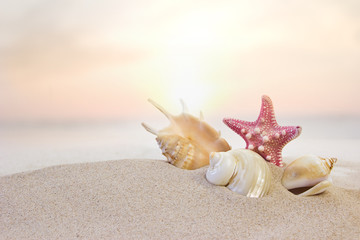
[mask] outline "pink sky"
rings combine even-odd
[[[205,114],[237,115],[258,112],[262,94],[267,94],[273,99],[276,111],[288,115],[322,115],[333,114],[360,115],[360,3],[356,1],[300,1],[296,2],[268,1],[164,1],[42,1],[19,1],[0,2],[0,107],[0,118],[7,120],[59,120],[132,118],[156,113],[146,100],[152,98],[176,114],[180,109],[178,99],[182,97],[193,111],[203,110]]]

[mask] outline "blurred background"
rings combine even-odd
[[[8,1],[0,0],[0,175],[59,164],[127,158],[148,158],[163,159],[152,135],[146,132],[139,124],[143,121],[156,128],[161,128],[168,124],[164,116],[146,101],[152,98],[174,114],[181,113],[180,98],[186,102],[191,112],[196,115],[202,110],[208,122],[221,131],[233,147],[245,147],[244,141],[222,123],[222,117],[232,117],[252,121],[256,119],[261,105],[261,95],[266,94],[272,98],[279,125],[303,125],[303,134],[284,148],[284,154],[297,156],[306,153],[337,155],[352,161],[359,161],[360,127],[360,2],[355,0],[283,1],[278,0],[232,1],[168,1],[162,0],[104,1],[92,0],[82,1],[18,0]]]

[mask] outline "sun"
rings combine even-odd
[[[214,89],[209,79],[212,69],[209,68],[207,56],[215,49],[219,47],[219,38],[218,40],[219,31],[216,26],[216,17],[213,16],[213,12],[205,11],[196,11],[179,19],[173,24],[170,32],[167,37],[165,45],[166,64],[167,72],[166,77],[169,82],[169,90],[168,94],[173,98],[182,99],[193,109],[197,110],[203,107],[210,99]]]

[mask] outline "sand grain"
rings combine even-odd
[[[282,170],[271,165],[274,181],[269,195],[260,199],[247,198],[222,187],[213,186],[205,180],[206,167],[191,171],[178,169],[163,161],[151,160],[123,160],[115,161],[57,166],[31,172],[17,174],[0,178],[0,239],[240,239],[244,238],[257,239],[360,239],[360,190],[349,190],[334,186],[323,194],[311,197],[298,197],[285,190],[279,182]]]

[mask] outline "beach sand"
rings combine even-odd
[[[244,197],[224,187],[215,186],[208,183],[205,178],[206,167],[195,170],[183,170],[175,167],[164,161],[140,159],[124,160],[56,166],[34,171],[0,177],[0,239],[7,239],[360,239],[360,189],[347,189],[337,186],[336,182],[349,184],[349,180],[342,182],[340,177],[334,180],[334,185],[322,194],[310,197],[299,197],[287,191],[279,182],[283,170],[270,164],[273,175],[273,183],[269,194],[265,197],[257,199]]]

